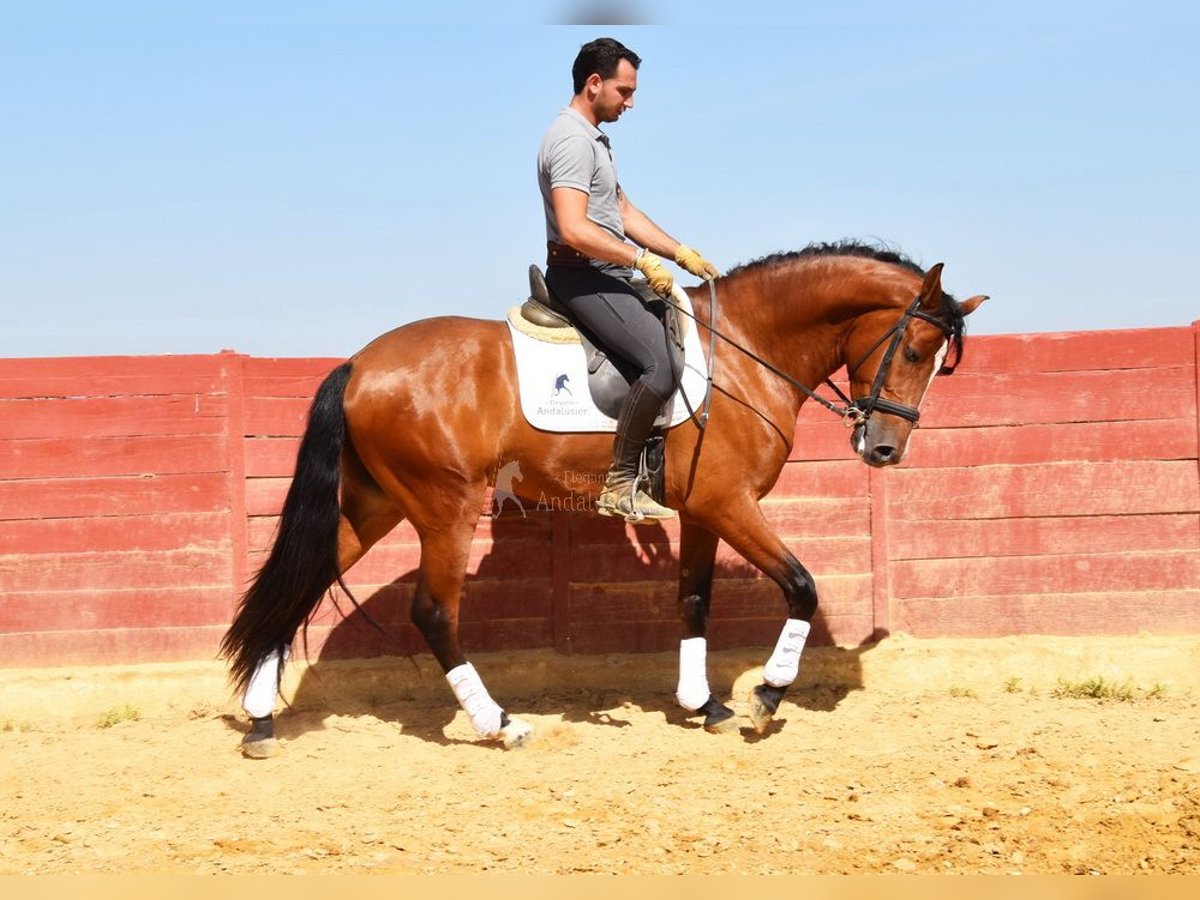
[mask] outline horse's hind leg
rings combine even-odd
[[[680,553],[679,607],[683,628],[683,637],[680,644],[680,666],[676,697],[682,708],[704,716],[704,728],[710,732],[721,733],[737,731],[733,710],[718,701],[709,688],[706,663],[707,651],[706,632],[718,539],[713,533],[692,522],[684,521],[681,526]]]
[[[402,520],[402,514],[359,469],[347,464],[344,475],[337,543],[338,570],[344,573],[365,554],[368,549],[396,526]],[[290,640],[280,648],[269,652],[261,658],[249,679],[242,700],[242,706],[250,719],[250,730],[243,739],[241,749],[245,756],[258,759],[269,758],[278,754],[281,750],[275,736],[273,712],[279,693],[283,670],[291,656]]]
[[[463,655],[458,639],[459,607],[471,544],[481,504],[477,502],[463,510],[464,520],[447,527],[421,532],[421,559],[419,576],[411,613],[412,620],[423,635],[444,672],[454,694],[467,714],[476,733],[483,738],[502,741],[507,748],[514,749],[525,744],[533,731],[527,724],[509,717],[488,693],[475,669]]]

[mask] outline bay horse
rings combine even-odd
[[[274,746],[272,717],[281,671],[294,636],[348,569],[402,520],[409,520],[420,540],[420,562],[411,615],[479,736],[519,747],[532,731],[493,701],[458,643],[459,607],[471,545],[489,485],[505,461],[520,460],[520,495],[595,499],[609,458],[611,434],[548,433],[529,426],[521,413],[511,338],[504,322],[439,316],[414,322],[378,337],[328,375],[316,393],[271,552],[244,596],[221,645],[253,725],[242,746],[250,756]],[[813,578],[769,526],[758,504],[775,483],[790,452],[799,409],[821,383],[845,365],[851,390],[844,406],[819,398],[851,423],[851,446],[864,463],[881,468],[901,462],[933,376],[951,371],[963,352],[964,318],[988,298],[980,294],[960,303],[941,289],[941,262],[927,271],[894,252],[849,241],[775,254],[734,269],[713,284],[718,316],[704,286],[687,289],[699,328],[713,335],[711,398],[704,426],[697,416],[665,433],[665,500],[679,515],[680,674],[676,699],[711,731],[732,730],[734,711],[714,697],[707,680],[705,638],[718,540],[722,540],[781,587],[788,618],[750,701],[751,724],[762,733],[798,672],[799,659],[818,601]]]

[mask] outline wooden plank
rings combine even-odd
[[[224,439],[219,435],[154,435],[99,438],[77,434],[51,439],[0,440],[0,478],[36,478],[157,474],[224,471]]]
[[[0,608],[0,632],[36,632],[153,627],[194,627],[223,624],[229,621],[231,604],[228,592],[210,587],[172,586],[153,588],[140,585],[126,588],[98,588],[90,586],[84,588],[30,592],[24,591],[6,592]]]
[[[252,518],[258,516],[277,516],[281,513],[291,479],[292,478],[247,478],[245,489],[245,507],[248,516]]]
[[[855,457],[845,460],[786,463],[780,476],[769,495],[773,499],[789,497],[802,498],[834,498],[865,497],[868,491],[869,468]]]
[[[819,418],[806,416],[807,406],[794,428],[793,447],[788,458],[798,461],[817,461],[822,460],[845,461],[858,459],[850,443],[851,430],[845,427],[838,418],[827,412]]]
[[[1087,554],[1066,554],[1058,556],[907,560],[894,563],[892,571],[893,598],[969,598],[982,595],[1028,595],[1085,592],[1124,591],[1163,591],[1200,588],[1200,554],[1189,551],[1144,551],[1139,553]]]
[[[221,473],[63,479],[36,479],[0,482],[0,520],[43,518],[78,518],[92,516],[141,514],[215,511],[227,508],[228,500],[224,477]]]
[[[942,520],[908,524],[890,532],[892,560],[1006,556],[1029,557],[1056,554],[1109,553],[1160,550],[1200,550],[1200,515],[1191,513],[1166,515],[1122,515],[973,520]]]
[[[247,381],[248,396],[259,398],[293,398],[308,403],[312,401],[320,385],[328,374],[323,368],[320,372],[312,374],[280,375],[250,375]]]
[[[198,394],[47,400],[0,400],[0,439],[78,438],[81,434],[93,438],[176,434],[223,434],[226,423],[226,398],[222,395]]]
[[[427,652],[427,645],[410,626],[397,630],[394,635],[383,637],[362,622],[349,620],[337,625],[313,625],[308,630],[307,651],[302,645],[293,651],[312,660],[360,658],[364,656]],[[549,646],[550,637],[549,626],[542,620],[512,620],[487,624],[467,623],[460,629],[460,643],[466,653],[530,650]]]
[[[300,442],[299,437],[284,437],[268,438],[253,437],[245,439],[244,444],[246,472],[247,477],[291,477],[294,473]]]
[[[6,666],[15,667],[131,665],[148,663],[214,659],[226,625],[201,627],[113,629],[29,632],[0,634],[0,657]]]
[[[160,551],[187,547],[205,550],[231,551],[226,515],[221,512],[198,513],[160,513],[146,515],[34,519],[6,521],[0,529],[0,554],[23,554],[64,553],[113,550]]]
[[[552,581],[548,575],[542,578],[529,578],[517,580],[499,579],[469,578],[466,583],[461,608],[461,621],[484,622],[502,619],[551,619],[553,614]]]
[[[248,517],[248,539],[250,551],[260,553],[268,549],[273,542],[278,521],[278,516],[257,517]],[[417,545],[418,541],[415,532],[409,523],[403,522],[392,531],[380,542],[380,546]]]
[[[906,601],[896,604],[896,629],[917,637],[972,637],[989,638],[1023,634],[1081,635],[1194,634],[1200,631],[1200,590],[1185,589],[1149,592],[1091,591],[1080,593],[1044,593],[1033,595],[976,596],[964,601],[949,601],[930,598]]]
[[[869,491],[862,494],[845,498],[777,498],[773,495],[762,501],[760,505],[766,519],[773,529],[789,543],[815,537],[855,537],[870,536],[871,506]],[[868,469],[868,484],[872,473]]]
[[[888,514],[898,520],[917,521],[971,518],[975,519],[1163,513],[1188,513],[1200,510],[1200,492],[1195,461],[1116,461],[1087,463],[1063,463],[1023,466],[988,466],[970,469],[901,469],[889,473],[892,480]]]
[[[245,403],[245,434],[256,437],[292,437],[304,435],[312,399],[246,397]]]
[[[220,370],[222,355],[198,356],[124,357],[26,358],[0,360],[0,398],[96,397],[171,394],[216,393],[220,391]]]
[[[1032,372],[1076,371],[1107,369],[1154,368],[1194,364],[1195,358],[1189,346],[1190,329],[1186,327],[1172,327],[1106,331],[968,336],[963,364],[954,378],[966,373],[1008,373],[1018,370]]]
[[[1195,459],[1197,455],[1197,437],[1192,418],[1172,418],[1144,421],[1076,423],[971,428],[921,429],[912,438],[905,468],[961,467],[1003,464],[1024,464],[1074,461],[1101,462],[1120,460],[1164,460]]]
[[[1196,405],[1194,365],[1163,368],[1070,372],[1025,371],[1020,373],[983,375],[957,374],[931,392],[922,408],[922,426],[934,428],[1131,420],[1195,416]]]
[[[248,393],[253,394],[259,392],[258,384],[263,383],[269,384],[273,379],[310,379],[315,387],[331,371],[343,362],[345,358],[301,357],[275,358],[266,357],[247,357],[245,369]]]
[[[185,549],[150,553],[122,551],[0,556],[0,593],[120,589],[132,586],[149,589],[185,586],[206,586],[228,589],[230,585],[228,556],[227,552]]]
[[[460,607],[460,621],[486,622],[510,619],[551,618],[551,584],[549,578],[510,580],[468,578],[465,584]],[[347,579],[348,584],[359,606],[373,619],[382,624],[409,623],[412,597],[415,591],[415,579],[398,582],[381,583],[357,582]],[[337,602],[327,601],[317,621],[335,622],[356,608],[340,588],[333,593]]]

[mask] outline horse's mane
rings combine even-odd
[[[844,239],[839,241],[811,243],[802,249],[793,251],[781,251],[735,266],[726,273],[726,277],[795,262],[835,257],[853,257],[872,260],[900,267],[924,278],[925,270],[905,255],[891,248],[851,239]],[[943,305],[937,316],[947,325],[950,336],[951,351],[947,359],[947,365],[952,369],[962,358],[965,321],[957,302],[949,293],[943,292]]]
[[[800,250],[774,253],[734,267],[726,274],[730,276],[746,271],[772,267],[790,262],[829,257],[842,257],[846,256],[870,259],[899,266],[924,277],[925,271],[910,259],[897,251],[881,245],[874,245],[851,239],[844,239],[836,242],[812,243]]]

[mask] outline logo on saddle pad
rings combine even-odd
[[[582,399],[577,399],[569,386],[572,380],[570,372],[559,372],[554,378],[552,389],[544,394],[537,404],[537,411],[542,416],[559,418],[560,420],[575,417],[588,416],[592,409],[591,403]]]

